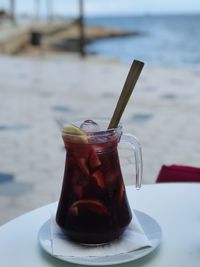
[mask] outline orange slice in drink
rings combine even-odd
[[[104,178],[100,170],[95,171],[92,175],[92,178],[94,178],[97,184],[101,189],[105,188],[105,183]]]
[[[89,158],[89,166],[92,171],[98,168],[101,164],[101,162],[95,150],[93,149],[92,148]]]
[[[83,174],[85,176],[89,176],[90,174],[89,169],[87,165],[87,159],[85,158],[77,158],[77,164],[79,168]]]
[[[104,204],[98,200],[94,199],[86,199],[82,200],[79,200],[74,202],[69,209],[69,211],[68,211],[71,215],[78,216],[79,214],[79,210],[82,209],[84,210],[85,209],[92,212],[93,213],[95,213],[99,215],[104,215],[108,216],[110,214],[108,210]]]

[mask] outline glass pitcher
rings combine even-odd
[[[136,170],[136,187],[139,189],[141,185],[142,169],[142,157],[140,144],[135,137],[130,134],[123,134],[121,123],[117,128],[106,130],[109,123],[109,121],[96,121],[99,127],[94,129],[90,127],[85,132],[80,122],[73,123],[72,129],[63,130],[62,135],[66,150],[66,158],[64,175],[62,189],[56,216],[56,221],[66,234],[68,238],[76,242],[87,244],[99,244],[106,243],[118,238],[124,231],[129,224],[132,218],[131,210],[127,199],[125,187],[120,166],[118,151],[118,145],[121,140],[129,143],[134,151]],[[89,125],[92,121],[86,121]]]

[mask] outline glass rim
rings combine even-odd
[[[122,131],[122,124],[123,123],[119,122],[118,126],[114,128],[106,129],[108,128],[102,129],[101,129],[98,131],[91,131],[85,132],[87,131],[82,130],[88,136],[94,135],[97,136],[103,136],[103,135],[107,136],[110,134],[121,133]],[[61,129],[62,135],[63,136],[78,136],[78,134],[68,133],[63,130],[63,127],[67,124],[77,127],[81,130],[80,126],[86,119],[85,118],[82,120],[80,119],[75,121],[69,122],[65,121],[67,122],[62,123]],[[108,120],[110,119],[98,118],[94,118],[93,120],[98,123],[103,123],[108,127],[110,121]]]

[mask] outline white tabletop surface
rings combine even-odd
[[[163,184],[145,185],[138,191],[132,186],[127,188],[128,196],[132,206],[136,209],[144,212],[154,218],[160,225],[162,229],[162,241],[160,247],[155,251],[147,256],[136,261],[117,266],[130,266],[167,267],[171,266],[178,267],[188,266],[195,267],[200,267],[200,184],[176,183],[174,184]],[[38,240],[38,232],[43,223],[49,219],[51,211],[57,208],[55,203],[37,209],[15,219],[0,227],[0,266],[5,267],[10,267],[17,266],[24,267],[69,266],[75,266],[74,264],[63,262],[48,255],[41,249]]]

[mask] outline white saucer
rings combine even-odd
[[[85,265],[101,266],[118,264],[133,261],[143,257],[155,250],[159,245],[161,241],[161,237],[162,233],[161,228],[157,222],[153,218],[146,214],[140,211],[134,210],[135,213],[146,235],[150,241],[153,246],[145,248],[126,253],[109,256],[97,257],[65,257],[54,255],[52,253],[51,235],[50,230],[50,220],[43,224],[39,231],[38,236],[40,244],[45,251],[54,257],[64,261],[78,264]]]

